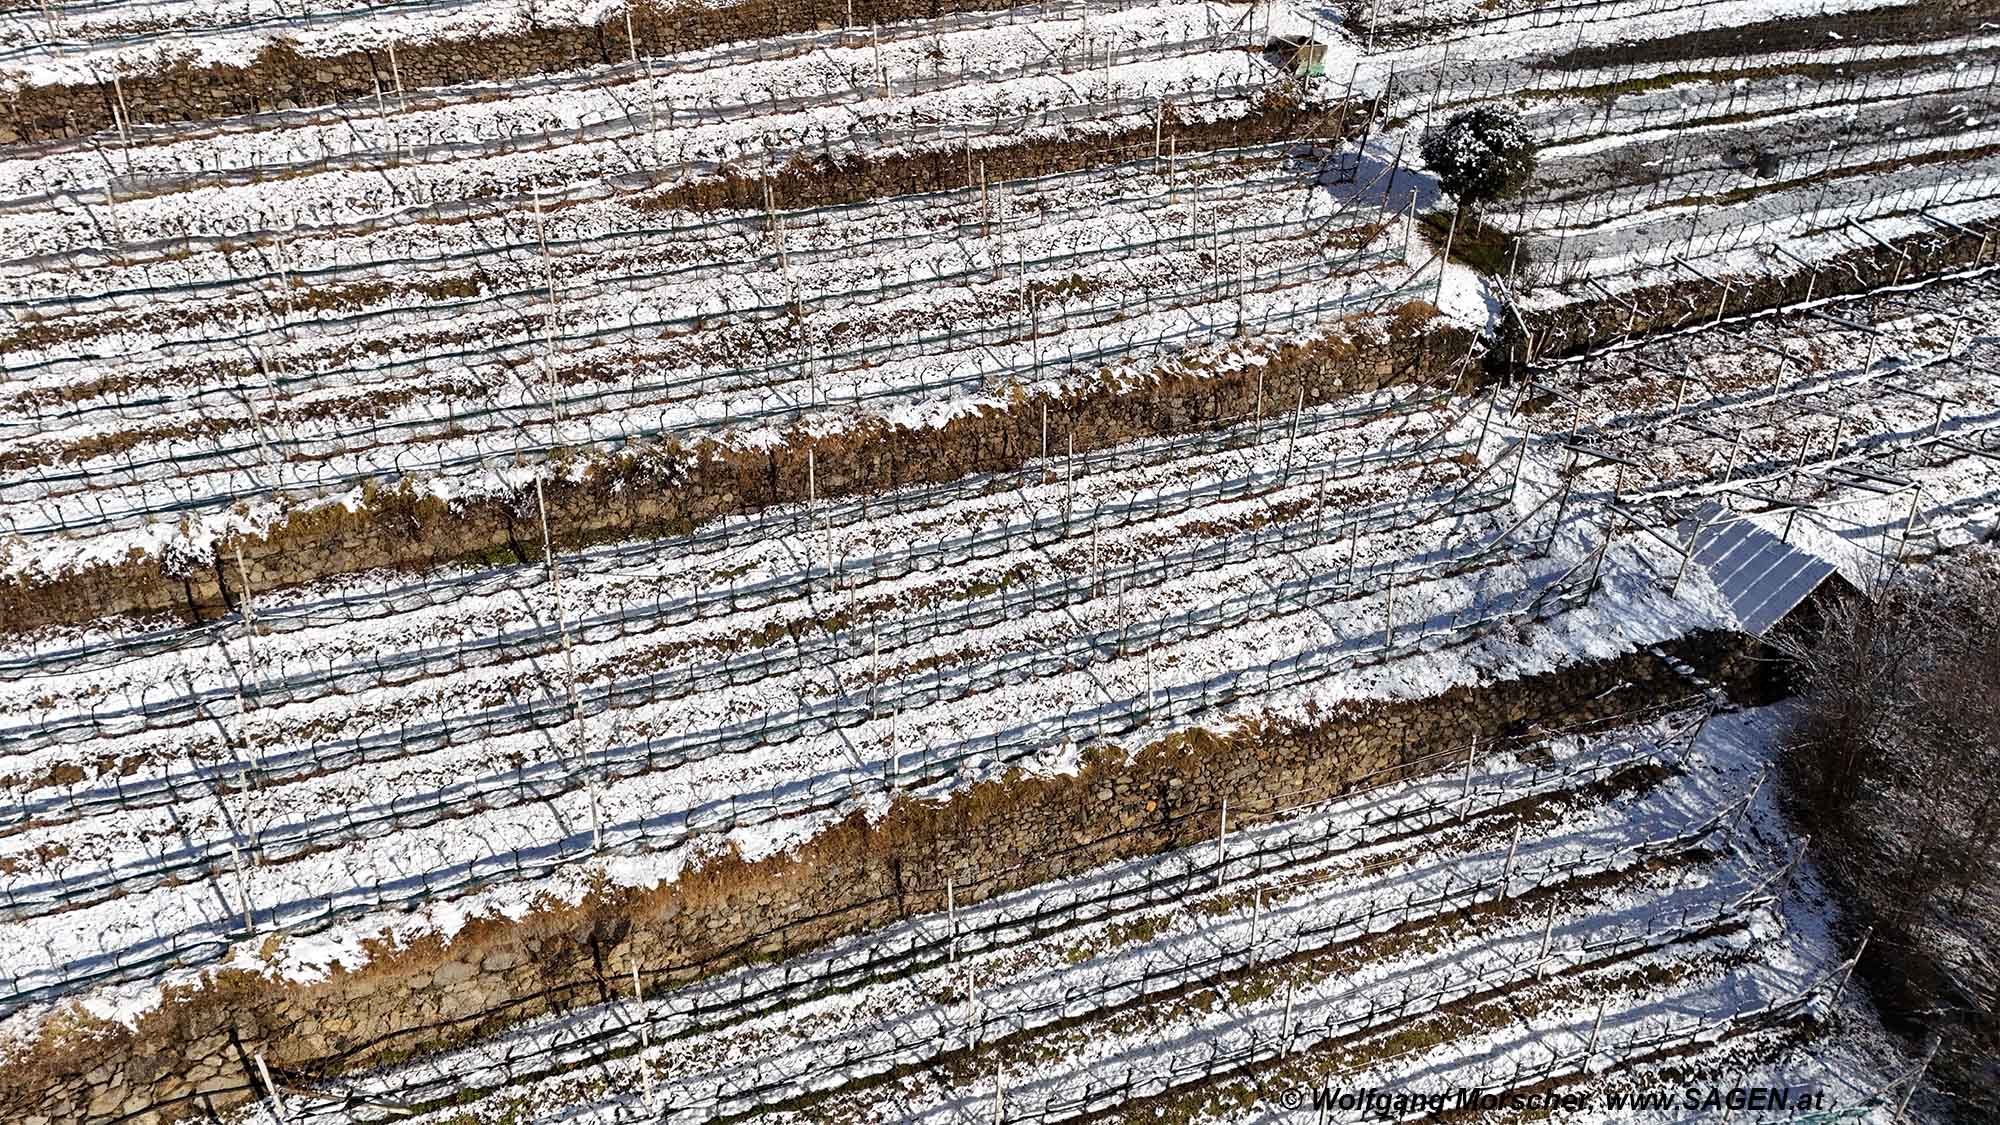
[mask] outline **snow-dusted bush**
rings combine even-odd
[[[1461,112],[1425,131],[1419,146],[1425,167],[1437,175],[1440,185],[1464,207],[1476,209],[1482,204],[1509,196],[1524,187],[1536,168],[1536,148],[1533,136],[1517,114],[1499,107],[1476,107]]]

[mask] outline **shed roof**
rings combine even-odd
[[[1692,561],[1705,569],[1727,601],[1744,631],[1761,637],[1837,571],[1832,562],[1778,538],[1740,514],[1710,502],[1677,527],[1682,541],[1692,545]]]

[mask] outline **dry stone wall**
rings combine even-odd
[[[740,964],[787,955],[944,906],[948,879],[961,904],[1077,874],[1113,861],[1193,845],[1214,837],[1218,802],[1227,796],[1232,825],[1262,823],[1311,794],[1331,795],[1384,771],[1437,769],[1457,748],[1606,716],[1686,694],[1689,686],[1656,657],[1638,653],[1502,683],[1454,689],[1431,699],[1349,705],[1308,722],[1262,722],[1229,732],[1185,731],[1132,753],[1100,753],[1076,776],[990,780],[941,803],[901,799],[873,826],[856,818],[829,829],[788,854],[752,863],[723,859],[656,890],[611,889],[519,921],[475,920],[449,943],[375,949],[376,961],[316,984],[281,983],[240,971],[216,973],[173,994],[133,1029],[78,1017],[60,1020],[34,1051],[0,1069],[0,1118],[32,1125],[121,1120],[142,1125],[201,1115],[205,1099],[220,1107],[245,1100],[249,1059],[262,1052],[275,1072],[302,1081],[437,1049],[546,1013],[599,1003],[629,991],[630,967],[640,965],[649,994]],[[1747,696],[1760,693],[1761,665],[1738,635],[1703,634],[1669,646],[1680,659]]]

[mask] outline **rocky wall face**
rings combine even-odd
[[[462,1042],[532,1017],[629,994],[631,965],[640,965],[649,995],[735,965],[785,956],[911,915],[943,910],[948,880],[960,904],[1082,873],[1112,861],[1198,844],[1216,837],[1220,801],[1227,797],[1231,826],[1248,826],[1399,768],[1415,773],[1453,768],[1460,748],[1606,716],[1686,695],[1690,687],[1649,654],[1629,654],[1516,681],[1451,691],[1431,699],[1352,706],[1311,723],[1265,724],[1227,733],[1186,731],[1130,755],[1108,753],[1076,775],[987,781],[940,804],[901,799],[881,821],[837,824],[790,854],[753,863],[724,861],[654,891],[613,889],[517,922],[476,920],[448,944],[380,951],[375,964],[313,985],[279,983],[241,973],[222,974],[180,993],[130,1031],[85,1028],[0,1071],[0,1116],[37,1125],[119,1118],[143,1125],[202,1115],[204,1090],[217,1107],[245,1101],[250,1059],[262,1052],[278,1075],[328,1075]],[[1703,634],[1669,647],[1712,680],[1749,684],[1748,640]]]

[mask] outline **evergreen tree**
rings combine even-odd
[[[1524,186],[1536,168],[1536,156],[1534,138],[1516,113],[1496,107],[1477,107],[1456,114],[1440,126],[1426,130],[1419,147],[1425,167],[1436,174],[1442,187],[1457,199],[1460,206],[1476,211],[1482,204],[1511,195]]]

